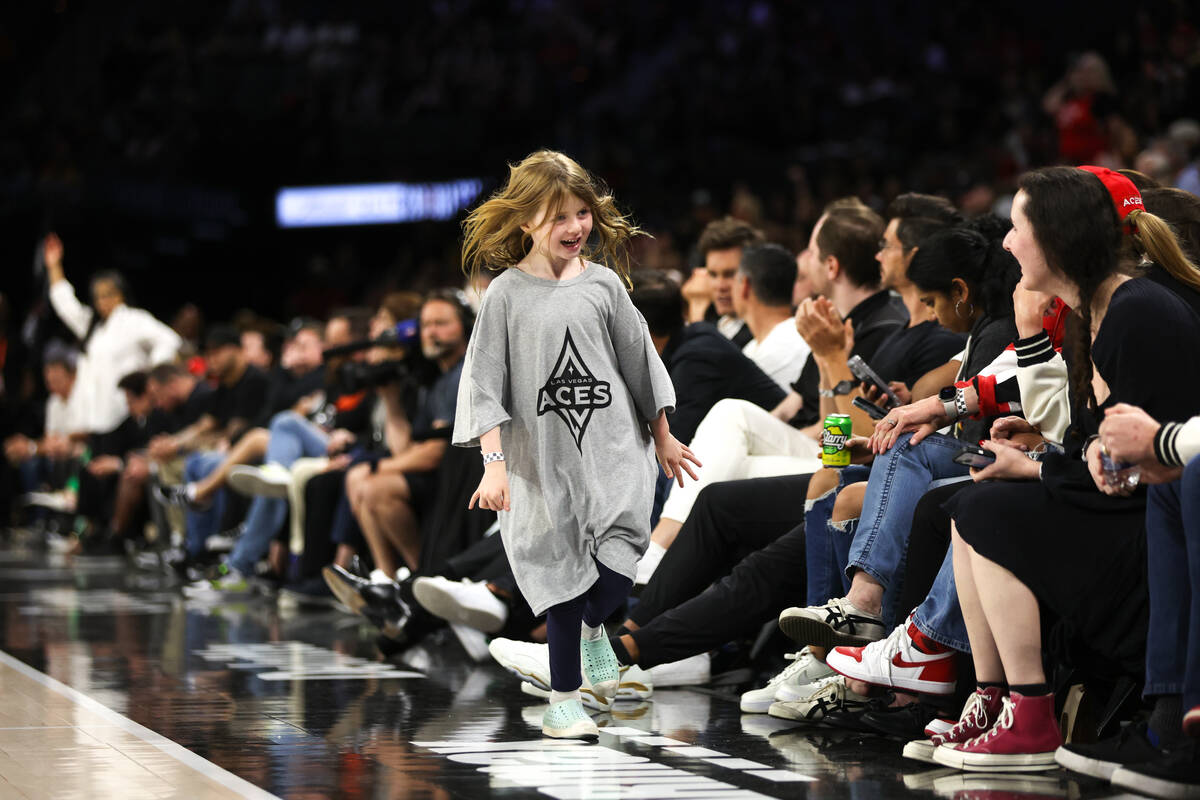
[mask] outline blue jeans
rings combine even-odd
[[[229,565],[244,574],[252,574],[258,561],[266,555],[272,539],[286,521],[288,508],[287,500],[258,496],[252,501],[234,548],[228,559]],[[295,412],[287,411],[274,415],[269,426],[270,435],[264,462],[289,467],[300,457],[318,457],[326,454],[328,434]]]
[[[1184,711],[1200,704],[1200,457],[1189,462],[1178,482],[1149,486],[1146,521],[1147,564],[1150,604],[1149,628],[1147,642],[1145,695],[1182,694]]]
[[[216,492],[210,505],[203,509],[188,509],[185,513],[185,547],[188,555],[194,558],[203,555],[207,537],[217,533],[224,512],[227,499],[226,490],[222,488]],[[184,481],[189,483],[201,480],[216,470],[225,458],[223,453],[212,451],[201,451],[191,453],[186,457],[184,467]]]
[[[938,434],[930,434],[916,447],[910,446],[911,434],[903,434],[893,448],[876,459],[872,467],[863,504],[863,512],[849,552],[847,574],[851,575],[854,569],[861,569],[883,585],[882,615],[885,625],[894,626],[903,621],[910,609],[897,609],[913,513],[922,495],[937,481],[962,478],[969,475],[969,469],[953,462],[952,457],[962,448],[962,443],[951,437]]]
[[[850,465],[839,471],[837,487],[818,499],[806,501],[804,514],[807,588],[806,601],[809,606],[820,605],[832,598],[844,596],[849,589],[849,580],[845,574],[849,551],[857,524],[853,522],[840,528],[833,527],[831,517],[838,493],[849,484],[867,480],[871,468],[860,465]]]
[[[914,623],[919,630],[933,640],[964,653],[971,653],[968,635],[957,596],[952,559],[952,547],[948,549],[940,569],[926,597],[914,612]]]

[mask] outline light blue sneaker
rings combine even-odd
[[[620,680],[620,666],[607,636],[603,636],[598,640],[593,641],[582,638],[580,642],[581,664],[584,675],[596,694],[600,697],[609,700],[613,699],[618,691]]]
[[[543,735],[553,738],[581,738],[598,737],[598,728],[586,712],[580,700],[572,699],[550,705],[543,714],[542,725]]]

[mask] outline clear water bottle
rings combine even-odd
[[[1111,487],[1124,493],[1131,492],[1139,485],[1141,468],[1137,465],[1113,460],[1107,451],[1101,449],[1102,470],[1106,483]]]

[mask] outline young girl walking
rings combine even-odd
[[[650,514],[658,463],[682,485],[684,471],[696,478],[689,461],[700,466],[690,450],[670,435],[666,414],[676,402],[671,381],[652,343],[645,321],[631,303],[623,280],[629,275],[624,246],[639,230],[619,212],[605,188],[572,159],[558,152],[538,151],[511,168],[506,186],[470,214],[464,224],[463,268],[474,275],[484,267],[503,271],[489,286],[480,309],[460,383],[453,444],[481,447],[485,473],[469,504],[498,511],[504,546],[520,589],[535,614],[546,613],[552,692],[543,720],[543,734],[558,738],[594,737],[599,731],[580,703],[581,665],[597,696],[614,698],[619,680],[618,664],[601,625],[628,597],[638,562],[648,544]],[[613,270],[588,259],[603,258]]]

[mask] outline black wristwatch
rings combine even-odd
[[[847,379],[839,382],[830,389],[819,389],[819,396],[829,398],[847,395],[852,391],[857,382]]]
[[[957,391],[955,386],[951,385],[941,389],[938,394],[938,399],[943,405],[947,419],[952,422],[959,418],[958,408],[956,401]]]

